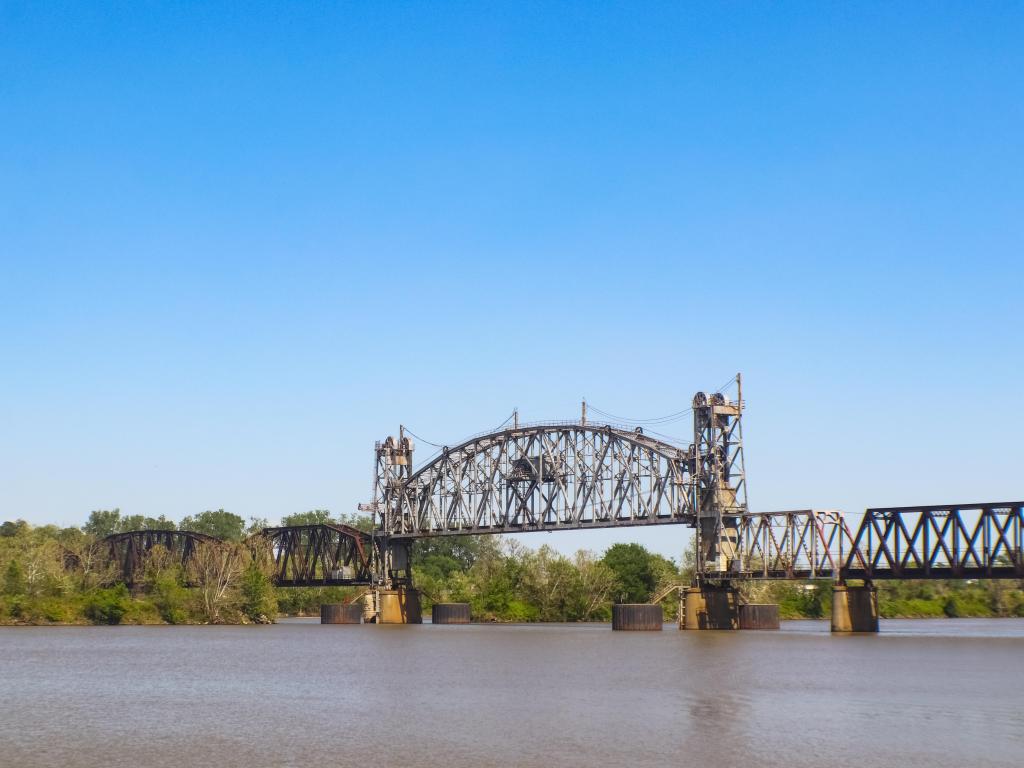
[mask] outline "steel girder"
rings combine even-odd
[[[706,573],[709,578],[797,579],[837,578],[849,552],[852,537],[841,512],[834,510],[796,510],[788,511],[744,514],[738,518],[738,545],[739,553],[737,571],[727,574]]]
[[[479,436],[442,453],[411,476],[396,475],[380,489],[380,503],[376,511],[380,532],[392,538],[628,526],[671,523],[695,523],[693,463],[685,450],[634,431],[572,423],[523,426]]]
[[[365,585],[373,583],[378,553],[371,535],[350,526],[335,524],[313,524],[263,529],[259,535],[270,543],[270,550],[274,566],[273,581],[276,586],[332,586]]]
[[[843,569],[843,578],[867,579],[956,578],[1003,578],[1024,579],[1024,501],[867,509]]]
[[[141,574],[145,556],[156,545],[162,546],[170,552],[183,567],[187,566],[199,545],[206,543],[218,543],[220,539],[196,532],[173,530],[140,530],[118,533],[107,536],[101,542],[107,546],[110,559],[117,564],[123,582],[129,586],[134,586]]]
[[[811,510],[749,514],[739,517],[739,566],[735,572],[702,574],[707,578],[792,579],[830,578],[844,583],[848,579],[866,580],[953,578],[966,579],[1024,579],[1024,502],[997,502],[989,503],[867,509],[856,534],[852,534],[840,512]]]

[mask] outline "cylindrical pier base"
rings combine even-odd
[[[378,621],[383,624],[422,624],[422,610],[420,604],[418,591],[411,587],[400,587],[396,589],[379,591]]]
[[[684,597],[684,615],[682,628],[686,630],[696,630],[701,629],[701,617],[704,613],[706,608],[702,590],[698,587],[690,587],[685,590]]]
[[[663,626],[663,610],[661,604],[612,604],[612,630],[640,631],[661,630]]]
[[[363,615],[363,606],[359,602],[348,604],[321,604],[321,624],[361,624]]]
[[[747,604],[739,606],[738,615],[738,628],[742,630],[776,630],[780,629],[779,608],[778,604]]]
[[[437,603],[432,606],[432,624],[469,624],[471,620],[470,607],[469,603]]]
[[[835,633],[878,633],[879,623],[877,599],[877,590],[870,586],[851,587],[837,584],[833,588],[831,631]]]

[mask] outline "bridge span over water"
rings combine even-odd
[[[947,579],[1024,579],[1024,539],[1024,501],[868,509],[854,530],[840,513],[832,510],[804,510],[744,514],[737,520],[738,540],[735,554],[727,571],[705,571],[700,575],[709,580],[828,580]],[[372,586],[379,582],[384,537],[335,523],[269,528],[249,540],[268,542],[273,559],[273,582],[279,586]],[[139,577],[146,553],[158,544],[186,564],[202,546],[217,545],[221,540],[193,532],[144,530],[121,533],[105,538],[109,556],[118,566],[124,581],[130,585]],[[510,526],[471,533],[511,533],[542,529]]]
[[[829,579],[840,585],[886,579],[957,578],[961,579],[1024,578],[1024,501],[871,508],[853,525],[840,511],[807,509],[778,512],[752,512],[748,510],[742,434],[743,392],[737,375],[735,401],[720,392],[695,394],[692,403],[692,441],[685,445],[637,427],[588,421],[585,404],[579,420],[507,425],[438,451],[417,468],[414,464],[414,442],[404,429],[374,445],[374,499],[358,508],[372,515],[373,531],[332,524],[268,527],[250,541],[268,549],[278,586],[361,586],[389,590],[413,587],[412,543],[428,537],[681,524],[694,529],[697,589],[715,589],[748,579]],[[159,543],[186,562],[212,540],[188,532],[142,531],[109,536],[106,543],[128,580],[132,579],[146,550]]]

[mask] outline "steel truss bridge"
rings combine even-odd
[[[1024,579],[1024,501],[868,509],[854,533],[840,512],[829,510],[804,510],[743,514],[739,520],[739,546],[735,566],[726,571],[706,571],[705,578],[727,580],[788,580],[827,579],[836,581],[906,579]],[[256,537],[270,542],[275,584],[279,586],[372,586],[381,556],[380,537],[346,526],[322,524],[267,529]],[[188,531],[146,531],[125,532],[106,538],[110,555],[128,585],[138,582],[146,554],[156,543],[166,548],[185,567],[201,545],[218,545],[221,540]],[[512,532],[524,529],[507,528],[485,532]]]
[[[141,580],[147,557],[156,546],[162,547],[168,554],[172,561],[186,570],[202,546],[215,546],[220,543],[220,539],[200,533],[187,531],[149,529],[145,530],[117,533],[106,537],[101,542],[103,553],[116,568],[122,579],[128,586],[133,586]]]
[[[831,579],[842,582],[852,579],[868,581],[894,579],[1024,579],[1024,502],[1006,502],[867,509],[854,534],[840,512],[812,510],[747,514],[740,518],[739,552],[732,573],[707,573],[708,577],[762,579]]]
[[[277,586],[357,586],[373,584],[380,559],[379,546],[373,535],[347,525],[333,524],[317,524],[268,528],[248,538],[244,543],[252,553],[273,574],[272,579]],[[216,549],[229,546],[229,542],[197,532],[174,530],[139,530],[110,535],[101,541],[101,552],[116,568],[121,581],[132,588],[142,582],[147,558],[156,547],[161,547],[169,556],[171,562],[181,567],[187,583],[192,583],[191,567],[204,549]],[[74,569],[78,563],[69,562],[67,566]]]
[[[411,546],[418,539],[438,536],[494,534],[650,525],[681,524],[694,528],[698,581],[720,582],[747,579],[803,579],[860,580],[940,578],[1024,578],[1024,501],[868,509],[854,532],[840,511],[810,509],[752,514],[747,507],[742,437],[742,387],[737,375],[737,400],[701,392],[693,398],[693,442],[684,447],[628,426],[587,422],[585,405],[579,421],[515,424],[473,437],[451,448],[445,447],[418,469],[413,468],[414,445],[403,429],[375,445],[374,500],[359,509],[373,514],[374,529],[370,534],[345,525],[309,525],[268,528],[250,539],[250,546],[270,562],[275,583],[281,586],[370,585],[387,587],[411,583]],[[135,581],[145,552],[160,543],[185,565],[202,546],[216,546],[216,539],[179,531],[138,531],[111,536],[106,541],[127,582]]]
[[[692,524],[697,517],[690,480],[695,461],[685,450],[645,435],[639,430],[628,431],[614,426],[559,422],[519,427],[476,437],[451,449],[443,449],[437,458],[408,477],[389,476],[388,463],[395,459],[397,467],[411,451],[407,437],[396,443],[392,437],[377,447],[381,472],[379,491],[385,509],[379,520],[383,531],[394,540],[444,535],[538,531],[676,523]]]

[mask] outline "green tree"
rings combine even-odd
[[[609,602],[617,583],[616,574],[603,562],[597,559],[592,552],[581,550],[576,553],[574,560],[575,570],[575,580],[569,598],[569,619],[584,621],[610,618]]]
[[[522,556],[524,548],[516,542],[508,542],[504,545],[507,551],[502,551],[502,544],[488,541],[488,546],[481,550],[470,572],[472,613],[482,619],[513,620],[517,621],[536,620],[538,612],[527,605],[522,595],[524,565]]]
[[[121,531],[121,514],[119,508],[111,510],[95,510],[90,513],[88,520],[83,527],[83,530],[97,538],[102,538]]]
[[[577,580],[577,574],[572,563],[549,546],[544,545],[535,551],[527,551],[522,554],[522,570],[520,595],[525,598],[527,603],[536,609],[538,621],[565,621],[568,617],[568,605]]]
[[[85,607],[85,616],[95,624],[119,624],[129,609],[131,600],[127,588],[123,583],[110,588],[94,590],[87,599]]]
[[[11,596],[21,595],[25,593],[27,585],[25,572],[18,560],[13,559],[9,562],[5,572],[4,587],[4,594]]]
[[[372,516],[355,513],[346,514],[344,513],[338,516],[338,522],[352,527],[365,532],[372,532],[375,528],[374,520]]]
[[[430,538],[420,539],[415,542],[413,550],[413,557],[417,574],[423,573],[446,579],[456,572],[466,572],[473,566],[484,547],[481,536],[441,536]]]
[[[338,522],[331,515],[330,511],[325,509],[316,509],[305,512],[295,513],[284,516],[281,521],[281,525],[285,527],[292,526],[329,524]]]
[[[25,521],[20,519],[15,521],[6,521],[0,524],[0,537],[7,538],[14,538],[23,534],[29,530],[29,524]]]
[[[220,623],[223,618],[222,611],[236,599],[237,583],[245,566],[252,559],[243,544],[229,541],[205,542],[197,547],[189,563],[190,580],[196,585],[203,613],[206,619],[212,623]]]
[[[246,528],[245,533],[247,536],[251,536],[260,533],[263,529],[271,527],[269,520],[252,516],[249,518],[249,523]]]
[[[245,569],[241,578],[240,589],[242,601],[241,606],[243,614],[253,621],[264,623],[272,622],[277,613],[278,608],[272,585],[269,578],[260,568],[254,559]]]
[[[243,518],[220,508],[219,510],[207,510],[195,516],[187,516],[181,522],[180,526],[182,530],[205,534],[226,541],[240,541],[244,538],[245,524]]]
[[[620,543],[612,545],[605,553],[601,561],[615,574],[617,581],[617,590],[612,596],[621,602],[640,603],[649,600],[658,582],[659,568],[660,563],[641,545],[635,543],[625,544]]]
[[[124,517],[120,521],[117,530],[121,532],[144,530],[175,530],[177,527],[176,523],[162,515],[158,519],[138,514]]]
[[[162,620],[170,624],[181,624],[189,619],[189,594],[183,583],[183,576],[180,562],[163,545],[156,545],[147,553],[143,571],[145,588]]]

